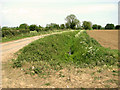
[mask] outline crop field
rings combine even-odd
[[[120,42],[117,41],[119,41],[118,38],[118,34],[120,31],[118,30],[95,30],[91,31],[87,31],[88,34],[95,39],[104,47],[114,49],[118,49],[118,45],[120,45]],[[119,37],[119,39],[120,39],[120,38]]]
[[[11,74],[6,78],[10,78],[9,80],[4,78],[3,83],[3,87],[14,87],[19,88],[17,87],[34,88],[85,88],[114,88],[118,87],[118,50],[104,47],[95,40],[97,40],[94,36],[95,31],[91,31],[87,32],[83,30],[83,31],[66,32],[61,34],[57,34],[48,36],[35,41],[26,46],[15,54],[17,55],[16,59],[12,59],[12,61],[8,62],[11,64],[3,65],[3,69],[7,68],[6,74]],[[90,37],[94,37],[95,39],[94,39]]]

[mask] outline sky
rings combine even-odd
[[[85,21],[91,21],[93,25],[94,24],[102,25],[103,27],[108,23],[112,23],[116,25],[118,24],[118,4],[119,0],[0,0],[0,26],[16,27],[23,23],[27,23],[29,25],[34,24],[44,26],[46,26],[46,24],[54,23],[61,24],[66,22],[65,19],[68,16],[66,15],[74,14],[80,21],[82,26],[82,22]]]

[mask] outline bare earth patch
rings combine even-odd
[[[90,68],[89,67],[85,68],[75,68],[71,66],[70,68],[65,68],[61,70],[56,72],[56,73],[49,75],[51,76],[44,77],[40,77],[37,75],[36,74],[34,75],[25,74],[23,70],[21,69],[12,68],[10,65],[11,64],[3,64],[3,73],[2,82],[3,88],[117,88],[118,86],[118,73],[112,71],[116,71],[119,69],[115,68],[111,67],[111,69],[105,67],[107,66],[102,67],[98,67]]]
[[[88,35],[89,35],[93,38],[97,40],[103,47],[109,48],[110,47],[112,49],[118,49],[118,34],[119,30],[93,30],[91,31],[87,31]],[[119,44],[120,44],[120,43],[119,42]]]

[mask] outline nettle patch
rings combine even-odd
[[[75,31],[73,32],[68,32],[61,34],[52,35],[35,41],[30,44],[22,49],[21,49],[17,59],[15,60],[13,60],[13,67],[21,67],[27,73],[29,73],[33,75],[35,74],[42,75],[48,75],[53,72],[58,71],[62,69],[68,65],[73,65],[77,67],[90,67],[106,65],[109,66],[113,65],[117,65],[118,59],[118,51],[116,50],[110,50],[109,48],[105,48],[100,45],[97,41],[92,38],[89,37],[85,31],[84,31],[79,34],[78,33],[80,31]],[[75,35],[77,34],[78,34],[76,38]]]

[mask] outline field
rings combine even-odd
[[[52,35],[35,41],[25,47],[15,54],[17,54],[17,55],[16,59],[14,59],[8,63],[3,64],[3,68],[4,70],[3,74],[6,76],[3,76],[3,87],[14,87],[19,88],[17,87],[27,88],[31,88],[29,87],[36,88],[87,88],[114,88],[118,87],[118,70],[117,66],[118,62],[118,51],[116,50],[112,50],[109,48],[101,47],[104,45],[98,43],[96,37],[101,35],[102,38],[102,34],[101,34],[96,31],[90,31],[86,33],[85,31],[76,31],[72,32],[68,32],[61,34]],[[95,33],[99,35],[94,36]],[[93,36],[96,40],[92,39]],[[112,35],[110,34],[108,33],[108,35]],[[90,34],[91,37],[89,37]],[[88,33],[89,35],[86,34]]]
[[[93,31],[87,31],[88,34],[95,39],[104,47],[109,48],[110,47],[112,49],[118,49],[118,45],[119,45],[120,45],[120,41],[119,44],[118,43],[118,34],[119,30],[95,30]],[[119,37],[119,39],[120,39],[120,38]]]

